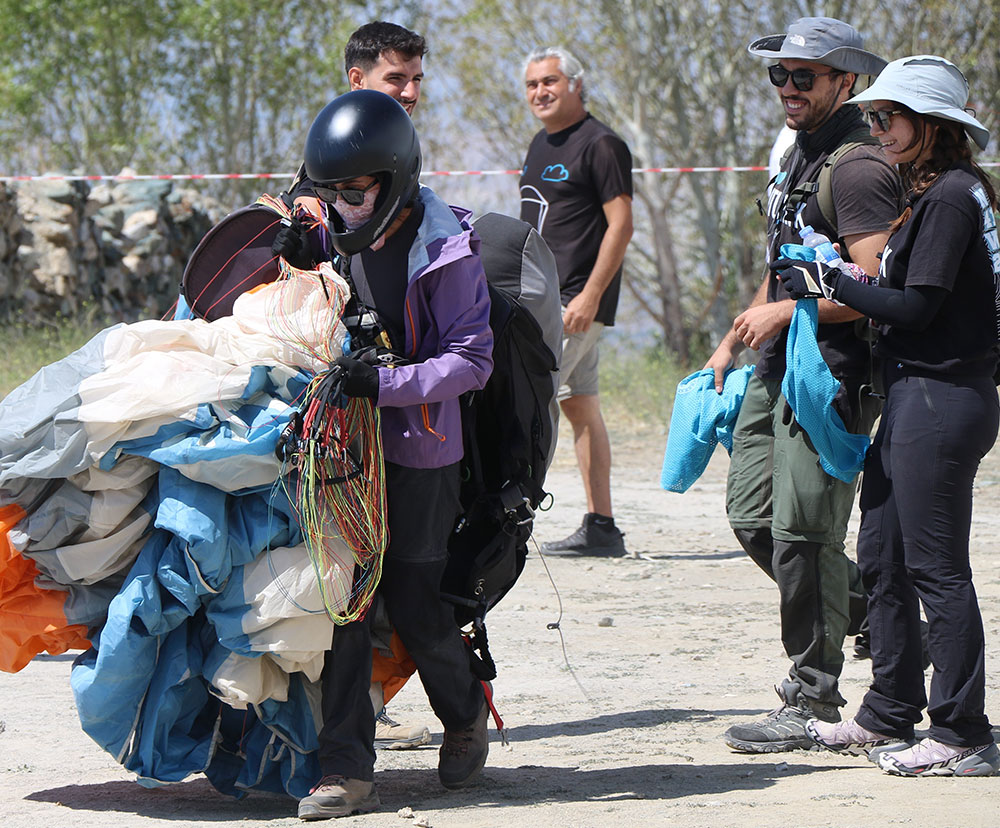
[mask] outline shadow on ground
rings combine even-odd
[[[622,729],[653,728],[663,725],[681,722],[710,722],[723,717],[754,716],[762,712],[760,708],[744,709],[725,709],[719,710],[658,708],[622,712],[571,721],[562,721],[549,724],[523,725],[510,728],[511,742],[521,742],[567,735],[578,736],[611,732]]]
[[[672,800],[691,795],[713,795],[766,789],[782,778],[836,771],[839,763],[820,768],[783,762],[773,765],[749,767],[743,763],[710,765],[651,764],[584,770],[573,767],[536,766],[528,765],[516,768],[487,767],[477,785],[454,793],[440,787],[435,769],[388,770],[375,774],[384,814],[406,806],[419,810],[523,806],[593,801]],[[198,779],[151,790],[130,782],[115,781],[88,785],[70,785],[38,791],[27,796],[27,800],[57,804],[72,810],[125,813],[152,819],[205,822],[282,819],[295,816],[295,802],[289,798],[257,793],[241,801],[217,793],[205,779]]]

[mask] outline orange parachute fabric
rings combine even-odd
[[[381,682],[383,693],[383,704],[387,704],[391,699],[405,684],[408,679],[416,670],[416,666],[395,630],[394,629],[390,643],[392,657],[383,654],[378,648],[373,648],[373,659],[372,682]]]
[[[33,657],[44,650],[53,655],[61,654],[70,649],[86,649],[91,646],[86,637],[87,629],[84,625],[70,625],[64,611],[66,593],[60,590],[44,590],[34,583],[39,573],[34,563],[12,548],[8,540],[8,532],[27,514],[18,505],[0,506],[0,671],[17,672],[24,668]]]

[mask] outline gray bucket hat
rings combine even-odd
[[[980,149],[986,149],[990,133],[975,117],[964,109],[968,101],[969,87],[964,75],[954,64],[942,57],[930,55],[919,55],[902,58],[889,63],[868,89],[846,102],[859,104],[879,100],[891,101],[902,105],[919,114],[933,116],[960,123]]]
[[[797,20],[790,25],[786,34],[777,34],[757,39],[748,46],[748,51],[755,56],[778,60],[783,58],[814,61],[842,71],[865,75],[877,75],[886,65],[886,61],[874,54],[863,49],[863,38],[853,27],[839,20],[825,17],[805,17]]]

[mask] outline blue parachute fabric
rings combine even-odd
[[[676,391],[660,479],[661,487],[668,491],[683,493],[701,476],[708,464],[716,446],[721,443],[731,454],[733,430],[749,379],[753,372],[753,365],[726,372],[722,394],[716,392],[714,371],[707,369],[697,371],[681,380]]]
[[[269,330],[260,292],[245,314],[209,324],[201,320],[138,323],[104,330],[77,352],[45,368],[0,402],[0,504],[16,503],[28,513],[7,535],[20,553],[37,562],[39,588],[63,592],[67,623],[87,625],[92,647],[75,660],[71,682],[83,731],[146,785],[158,785],[203,772],[219,790],[236,796],[254,788],[303,797],[321,776],[317,758],[318,681],[333,631],[292,505],[279,480],[280,466],[274,452],[280,435],[319,366],[317,340],[285,339]],[[317,327],[323,343],[333,341],[325,328]]]
[[[245,605],[239,575],[244,561],[264,551],[271,541],[297,543],[301,535],[286,498],[279,491],[272,504],[261,494],[234,496],[188,482],[168,467],[160,472],[163,499],[157,527],[135,562],[125,584],[110,604],[108,617],[92,648],[76,661],[71,678],[83,729],[145,784],[177,781],[202,771],[222,790],[232,794],[252,787],[304,797],[319,776],[315,719],[299,674],[290,675],[287,701],[266,700],[256,708],[223,718],[222,710],[232,710],[212,693],[210,679],[222,661],[238,650],[258,659],[247,636],[240,632]],[[236,738],[238,746],[218,753],[220,766],[213,771],[217,745]],[[239,720],[236,735],[221,733],[222,723]],[[219,640],[230,643],[241,637],[245,646],[225,648]]]
[[[824,471],[837,479],[850,483],[862,469],[870,441],[868,435],[850,433],[832,404],[841,384],[831,373],[822,356],[816,338],[818,319],[817,303],[815,299],[802,299],[797,302],[788,333],[786,353],[786,372],[782,382],[782,391],[799,425],[805,430],[818,454]]]
[[[268,700],[254,707],[259,721],[251,730],[244,744],[247,759],[237,785],[246,790],[258,788],[275,792],[286,792],[298,798],[305,797],[321,775],[317,753],[318,736],[307,689],[301,673],[290,676],[288,701],[284,703]]]

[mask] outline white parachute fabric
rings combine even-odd
[[[14,503],[27,513],[8,534],[9,547],[36,565],[38,589],[65,591],[66,623],[89,626],[92,646],[73,666],[72,681],[83,728],[146,784],[174,781],[203,771],[219,790],[233,793],[256,787],[303,796],[319,774],[315,756],[318,713],[318,679],[333,632],[292,506],[280,485],[275,446],[310,378],[340,353],[344,332],[336,317],[349,288],[327,267],[324,284],[307,274],[260,287],[236,300],[233,316],[217,320],[147,321],[107,328],[77,352],[45,368],[0,403],[0,506]],[[332,594],[349,595],[353,570],[332,571],[341,584]]]

